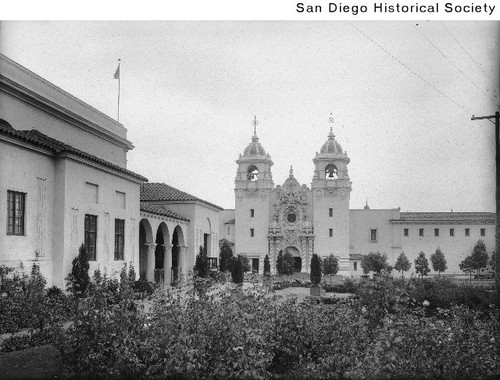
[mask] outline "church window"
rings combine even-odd
[[[470,229],[469,228],[465,228],[465,236],[470,236]]]
[[[250,228],[250,236],[253,237],[254,237],[254,228]]]
[[[409,235],[409,229],[408,228],[404,228],[404,236],[408,237]]]
[[[450,236],[453,237],[454,237],[454,230],[452,227],[450,230]]]
[[[370,238],[371,242],[376,242],[377,240],[377,229],[370,229]]]
[[[125,220],[119,219],[115,219],[115,249],[114,256],[115,260],[123,260],[124,258],[124,253],[125,231]]]
[[[25,210],[25,193],[18,192],[7,190],[7,235],[25,235],[25,216],[24,218]]]
[[[257,181],[259,177],[259,172],[258,168],[254,165],[250,165],[247,172],[247,180],[252,181]]]
[[[84,222],[84,242],[87,252],[90,261],[96,261],[96,254],[97,232],[97,216],[93,215],[86,214]]]
[[[333,217],[333,208],[329,208],[329,217]]]
[[[480,234],[483,238],[485,236],[486,232],[485,228],[481,228],[480,230]]]
[[[333,164],[328,164],[325,169],[325,176],[327,180],[331,180],[339,178],[338,177],[338,171],[337,167]]]
[[[424,236],[424,230],[425,229],[421,228],[419,230],[419,236]]]
[[[357,271],[357,264],[359,264],[355,261],[353,264],[353,270],[356,271]]]
[[[439,237],[439,230],[440,229],[436,228],[434,230],[434,236]]]
[[[253,218],[255,213],[254,210],[255,209],[250,209],[250,217],[252,217]]]
[[[329,231],[329,237],[333,237],[333,228],[330,228]]]
[[[295,223],[296,219],[297,219],[295,214],[293,213],[289,213],[287,216],[287,221],[290,223]]]

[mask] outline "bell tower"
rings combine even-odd
[[[349,207],[351,184],[347,167],[350,160],[336,139],[331,127],[327,140],[313,159],[315,169],[311,187],[313,198],[313,212],[315,239],[315,253],[323,257],[333,254],[339,258],[339,275],[349,275]],[[334,118],[330,117],[331,124]]]
[[[268,228],[271,218],[272,192],[274,185],[271,172],[272,160],[259,141],[256,131],[258,122],[255,116],[253,121],[254,133],[249,144],[236,162],[238,166],[235,181],[235,254],[244,253],[251,259],[259,259],[259,270],[262,270],[263,260],[268,251]]]

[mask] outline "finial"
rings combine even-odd
[[[254,134],[256,134],[256,127],[258,124],[258,119],[257,121],[256,116],[254,116],[254,118],[252,122],[252,124],[254,127]]]
[[[293,168],[291,164],[290,168],[289,173],[290,178],[293,178]]]
[[[330,123],[334,124],[332,123],[334,123],[334,119],[332,113],[330,113],[329,122]]]
[[[368,204],[367,200],[366,199],[366,203],[364,207],[365,211],[367,209],[371,209],[370,208]]]

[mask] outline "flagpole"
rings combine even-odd
[[[118,115],[117,120],[119,123],[120,117],[120,91],[121,73],[120,71],[121,59],[118,59],[119,63],[118,68]]]

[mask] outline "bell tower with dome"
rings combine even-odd
[[[265,150],[260,142],[256,132],[257,121],[254,116],[254,133],[250,143],[236,162],[238,166],[235,181],[235,254],[244,253],[251,259],[260,258],[259,270],[262,271],[262,261],[268,251],[268,245],[267,238],[269,222],[271,218],[271,196],[274,186],[271,170],[273,163],[270,156]]]
[[[348,167],[349,159],[347,154],[336,140],[331,127],[327,140],[313,159],[315,167],[311,188],[313,199],[313,209],[315,233],[315,253],[323,257],[333,254],[339,258],[339,274],[349,275],[349,204],[351,188],[351,183],[348,173]],[[333,123],[333,117],[329,121]]]

